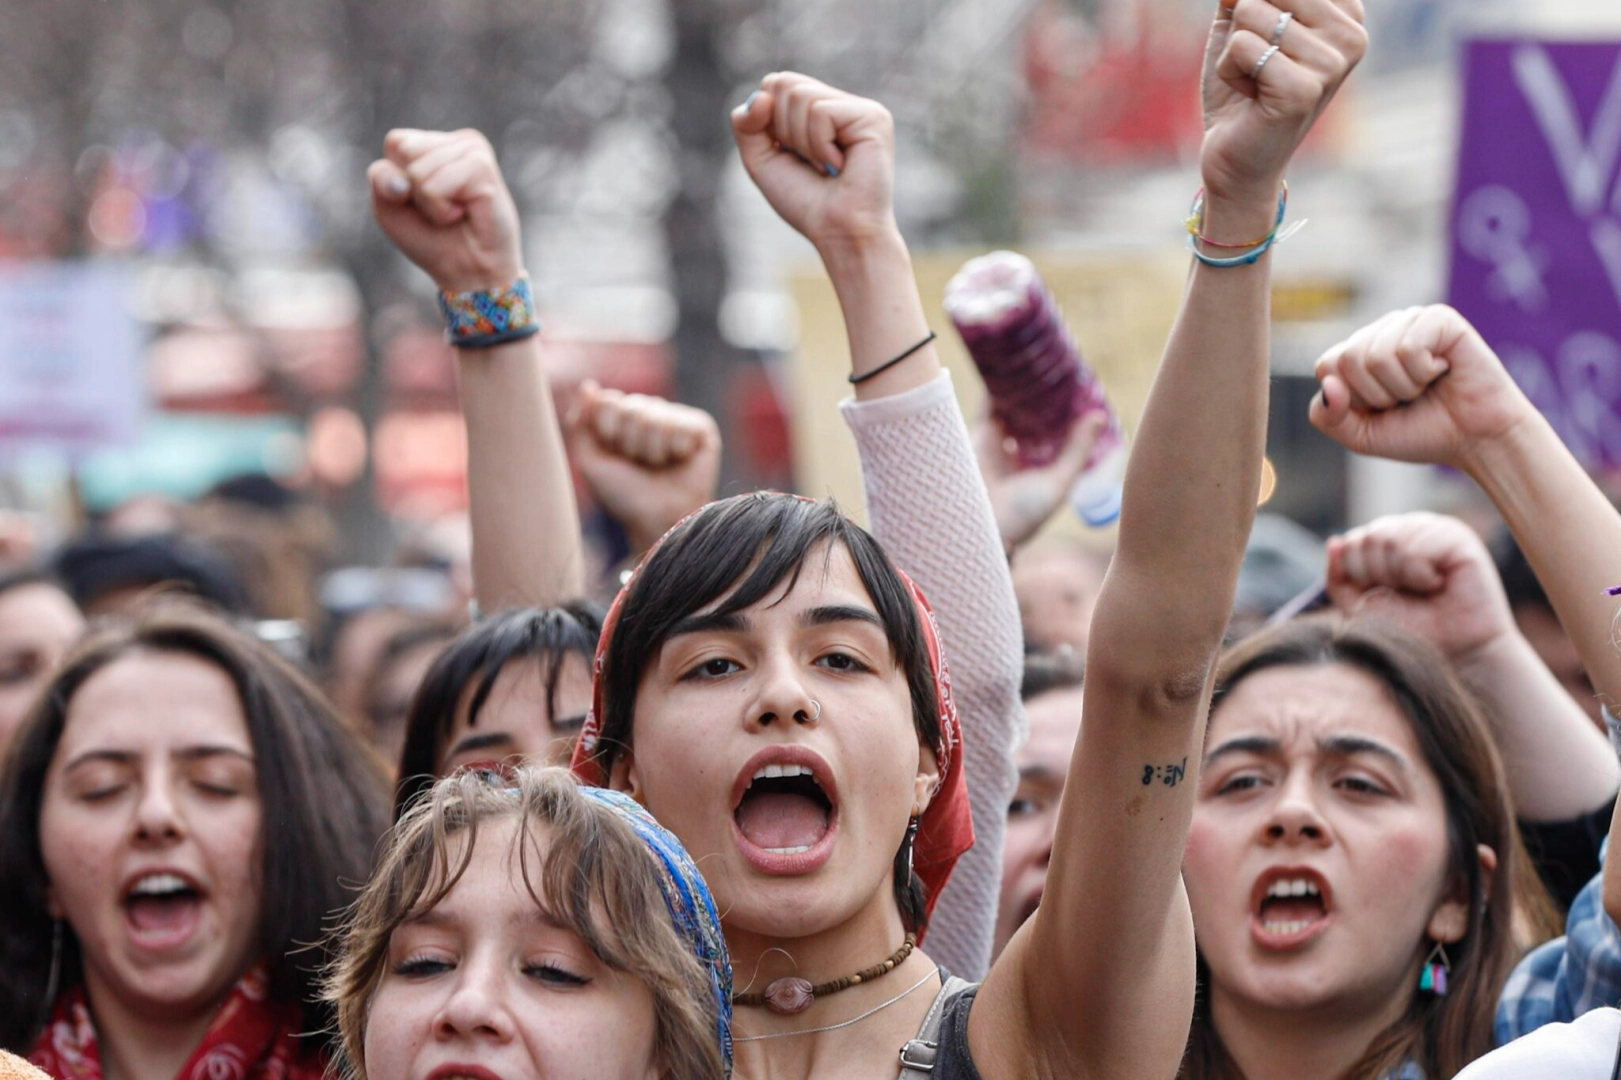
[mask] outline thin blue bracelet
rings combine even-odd
[[[1200,237],[1190,230],[1188,242],[1189,249],[1202,264],[1215,268],[1232,268],[1254,264],[1280,240],[1279,230],[1285,218],[1287,207],[1287,186],[1280,195],[1278,209],[1272,230],[1260,244],[1248,251],[1239,255],[1228,257],[1211,256],[1204,253],[1199,246]],[[1203,206],[1203,190],[1194,199],[1189,220],[1202,222]]]

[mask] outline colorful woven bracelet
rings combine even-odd
[[[438,298],[439,307],[446,324],[446,338],[456,348],[487,348],[528,337],[540,332],[540,324],[536,314],[531,283],[526,274],[505,288],[464,292],[439,292]]]
[[[1188,217],[1185,222],[1190,237],[1205,247],[1229,250],[1246,251],[1260,246],[1275,238],[1286,214],[1289,194],[1287,181],[1283,181],[1278,211],[1272,230],[1265,237],[1241,243],[1228,243],[1212,240],[1202,235],[1204,219],[1204,201],[1205,189],[1201,187],[1195,197]]]

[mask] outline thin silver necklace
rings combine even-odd
[[[938,966],[911,987],[885,1002],[851,1019],[827,1026],[814,1028],[772,1033],[762,1035],[734,1038],[734,1043],[746,1043],[786,1037],[834,1031],[851,1026],[870,1017],[907,997],[939,973]]]

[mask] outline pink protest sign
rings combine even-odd
[[[1487,40],[1471,42],[1466,49],[1464,113],[1452,223],[1450,302],[1480,329],[1522,386],[1578,456],[1591,465],[1621,466],[1621,43],[1559,43],[1524,40]]]

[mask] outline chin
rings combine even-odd
[[[158,1008],[182,1011],[212,1006],[225,996],[246,972],[248,965],[226,972],[220,971],[220,965],[206,960],[196,960],[186,963],[128,968],[118,972],[118,980],[126,989],[126,994]]]

